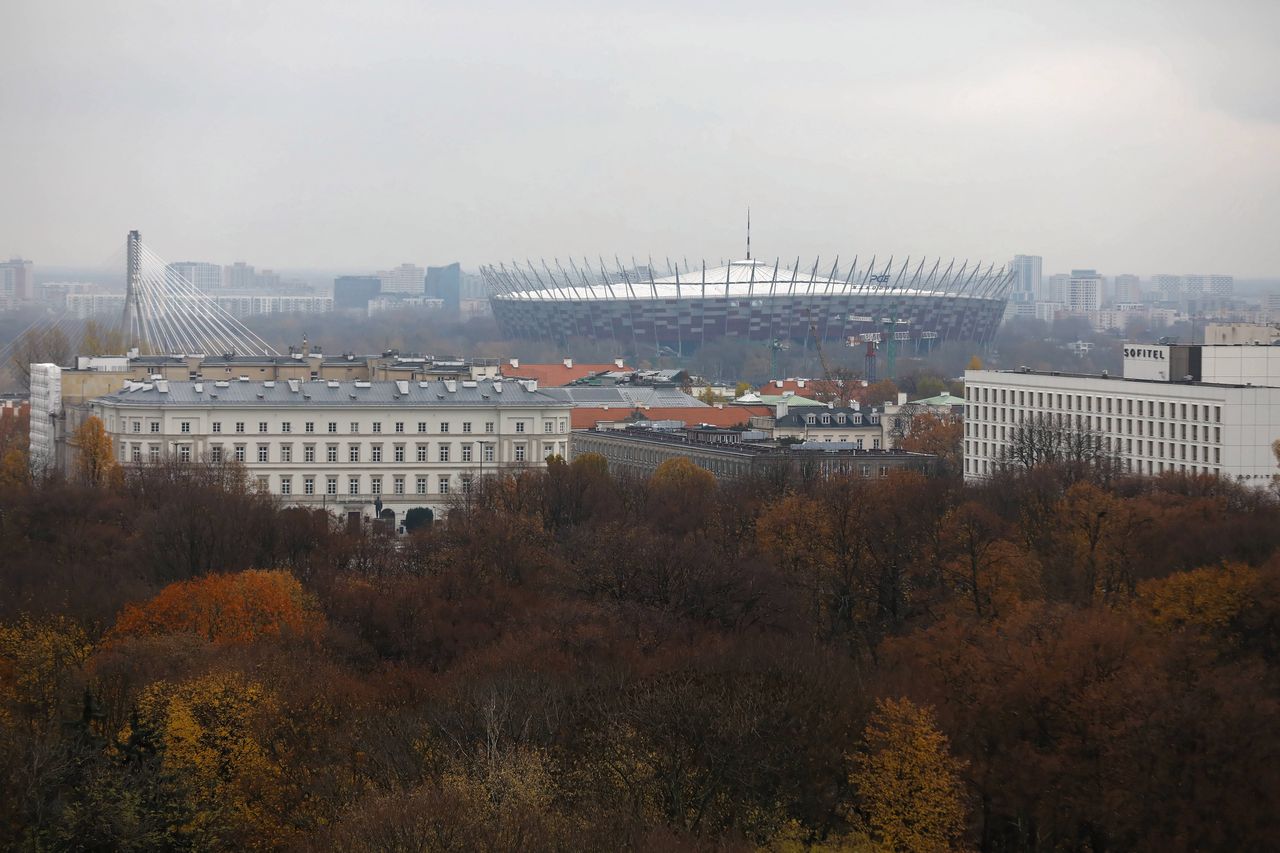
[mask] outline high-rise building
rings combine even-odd
[[[426,274],[426,296],[443,300],[444,310],[452,316],[460,315],[461,297],[461,277],[460,264],[454,263],[447,266],[439,267],[428,267]]]
[[[15,258],[5,262],[0,262],[0,308],[15,307],[18,303],[33,300],[35,293],[32,261]]]
[[[419,295],[423,295],[425,291],[425,270],[410,263],[405,263],[393,269],[385,271],[380,271],[376,274],[381,281],[381,292]]]
[[[377,276],[342,276],[335,279],[333,292],[334,306],[336,310],[352,309],[366,311],[371,298],[377,296],[380,290],[381,282]]]
[[[1013,272],[1013,280],[1010,296],[1010,301],[1016,303],[1030,303],[1037,300],[1042,288],[1042,256],[1016,255],[1011,262],[1011,268]]]
[[[1072,271],[1069,281],[1066,301],[1070,312],[1086,312],[1100,310],[1102,299],[1102,278],[1094,269],[1077,269]]]
[[[1115,303],[1134,303],[1141,301],[1141,288],[1139,276],[1131,274],[1121,274],[1114,277],[1113,297]]]
[[[1206,295],[1217,297],[1223,297],[1228,298],[1234,296],[1234,280],[1233,276],[1227,275],[1216,274],[1207,276],[1207,280]]]
[[[203,292],[215,290],[221,287],[223,283],[223,273],[221,265],[205,262],[182,261],[169,264],[169,269],[177,274]]]
[[[1064,273],[1059,273],[1050,276],[1042,281],[1041,291],[1037,301],[1052,303],[1066,303],[1069,290],[1071,276]]]
[[[257,277],[255,267],[244,262],[238,261],[224,268],[223,282],[228,289],[240,289],[244,290],[251,289],[257,284]]]
[[[1198,274],[1189,274],[1182,276],[1183,293],[1190,298],[1197,298],[1206,294],[1206,276]]]
[[[1179,301],[1185,294],[1182,276],[1167,274],[1157,274],[1152,276],[1152,289],[1160,301],[1169,302]]]

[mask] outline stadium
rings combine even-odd
[[[668,267],[668,274],[657,278],[652,265],[594,265],[531,263],[482,267],[496,321],[508,337],[563,343],[575,337],[610,343],[619,351],[689,354],[706,343],[727,339],[801,342],[811,336],[842,344],[891,338],[926,348],[951,340],[989,344],[1001,321],[1013,273],[1001,267],[907,260],[895,266],[892,259],[877,268],[874,257],[869,265],[840,268],[838,261],[822,274],[818,261],[810,267],[747,259],[709,268]]]

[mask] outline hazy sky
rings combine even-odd
[[[532,256],[740,257],[745,206],[751,207],[757,256],[953,255],[1005,261],[1014,253],[1043,254],[1046,272],[1088,265],[1105,272],[1225,272],[1243,276],[1280,274],[1280,2],[824,2],[304,2],[0,0],[0,253],[21,254],[39,263],[98,265],[117,254],[130,227],[168,259],[246,260],[261,267],[384,267],[402,262],[479,264]]]

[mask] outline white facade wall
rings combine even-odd
[[[50,363],[31,364],[30,383],[30,398],[31,404],[29,434],[29,455],[32,472],[38,476],[57,464],[57,447],[58,425],[62,410],[61,367]]]
[[[439,516],[451,499],[480,477],[514,467],[543,467],[547,455],[569,456],[570,406],[548,398],[546,407],[484,405],[420,406],[355,406],[327,405],[269,408],[240,404],[123,404],[106,399],[94,400],[92,408],[110,434],[118,458],[125,466],[168,459],[242,461],[253,481],[288,504],[326,507],[339,512],[370,511],[377,498],[401,520],[410,507],[429,507]]]
[[[1019,424],[1038,418],[1050,418],[1066,427],[1099,434],[1129,472],[1152,476],[1168,471],[1218,475],[1254,485],[1267,485],[1278,471],[1270,445],[1280,434],[1280,388],[1242,387],[992,371],[966,371],[965,479],[978,481],[994,473]]]
[[[425,269],[409,263],[405,263],[391,270],[377,272],[378,277],[381,281],[381,293],[415,294],[420,295],[425,293]]]

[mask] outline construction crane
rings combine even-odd
[[[835,377],[826,357],[816,323],[811,320],[809,327],[809,334],[813,336],[815,343],[815,348],[819,358],[823,373],[823,380],[829,395],[835,398],[840,406],[844,406],[848,402],[843,382]]]

